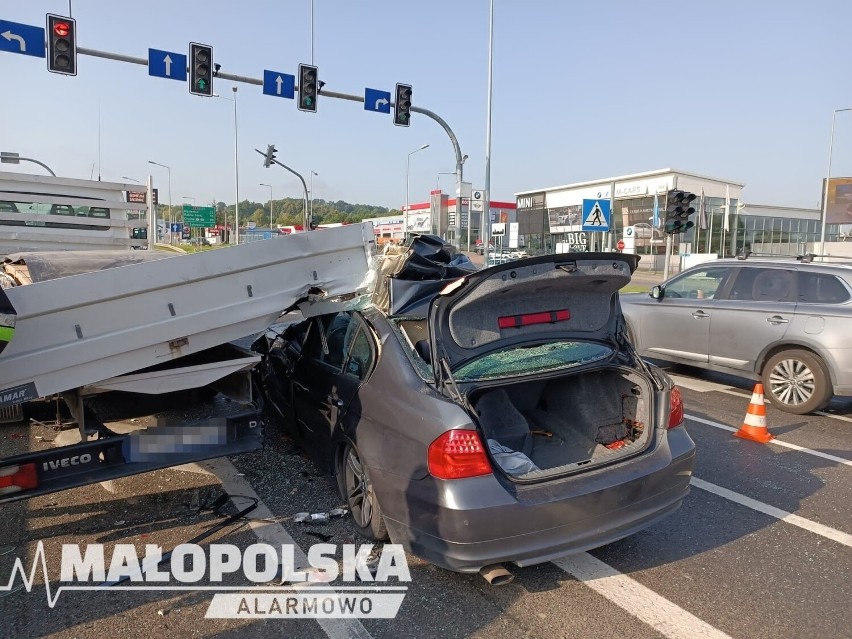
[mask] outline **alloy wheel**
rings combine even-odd
[[[353,518],[358,525],[364,528],[369,527],[373,513],[373,498],[370,484],[361,462],[354,448],[350,448],[347,456],[345,470],[345,488],[346,496]]]
[[[785,404],[792,405],[804,404],[812,398],[816,388],[816,382],[814,373],[807,364],[800,360],[791,358],[778,361],[769,374],[770,389],[772,394]]]

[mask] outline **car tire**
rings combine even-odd
[[[829,375],[820,359],[812,353],[804,350],[792,349],[776,353],[765,364],[762,371],[762,378],[766,396],[778,408],[785,412],[802,415],[813,412],[825,406],[831,398],[833,393]]]
[[[338,485],[350,511],[353,523],[358,533],[365,538],[376,541],[384,541],[388,539],[388,533],[382,510],[374,491],[368,468],[363,462],[357,449],[353,444],[347,443],[338,463]]]

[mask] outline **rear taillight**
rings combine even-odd
[[[0,468],[0,495],[18,492],[38,487],[38,481],[35,463],[24,464]]]
[[[431,443],[428,449],[428,471],[434,476],[440,479],[456,479],[472,477],[490,474],[492,469],[481,439],[477,431],[471,430],[451,430],[444,433]]]
[[[678,386],[673,386],[670,393],[670,410],[668,428],[671,429],[682,425],[684,418],[684,412],[682,396]]]

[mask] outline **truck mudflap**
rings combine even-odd
[[[263,442],[263,425],[260,411],[253,410],[231,416],[214,418],[194,423],[150,428],[123,435],[109,435],[101,439],[0,459],[0,504],[29,498],[71,488],[217,457],[241,454],[260,449]]]

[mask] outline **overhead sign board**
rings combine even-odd
[[[159,77],[180,81],[186,81],[187,77],[187,56],[183,54],[149,48],[148,53],[148,72],[150,76]]]
[[[45,29],[41,27],[0,20],[0,50],[24,55],[45,58]]]
[[[202,207],[183,205],[183,222],[190,227],[199,228],[208,228],[215,226],[215,211],[213,207]]]
[[[582,225],[581,231],[608,231],[610,227],[611,208],[609,199],[583,199]]]
[[[369,111],[389,114],[391,109],[390,104],[390,100],[391,96],[390,92],[369,88],[365,89],[364,109]]]
[[[263,94],[284,98],[295,99],[295,76],[285,73],[268,70],[264,70],[263,75]]]

